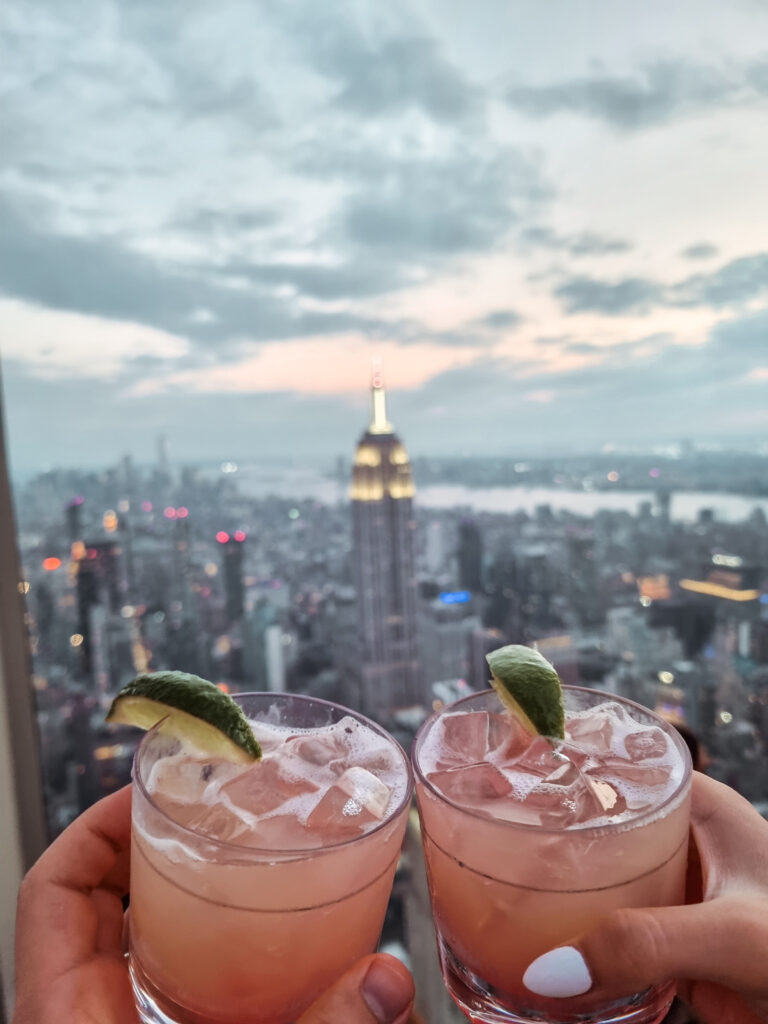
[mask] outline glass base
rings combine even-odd
[[[568,1012],[556,1007],[551,1010],[525,1006],[523,1000],[501,993],[463,965],[442,938],[437,937],[443,977],[450,995],[464,1015],[475,1024],[660,1024],[668,1012],[674,998],[676,989],[675,983],[650,988],[638,994],[584,1012]]]
[[[204,1017],[178,1006],[156,991],[143,973],[139,964],[134,956],[129,956],[129,972],[139,1020],[143,1024],[216,1024],[207,1017]]]

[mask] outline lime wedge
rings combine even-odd
[[[212,683],[194,675],[168,671],[140,675],[122,689],[113,702],[106,717],[107,722],[132,725],[147,730],[161,723],[159,731],[188,741],[206,754],[233,762],[247,763],[261,758],[261,750],[241,709],[236,702]]]
[[[564,709],[562,689],[560,680],[554,668],[538,651],[523,645],[509,645],[489,653],[486,658],[492,673],[491,683],[505,707],[518,719],[528,732],[558,739],[564,738]]]

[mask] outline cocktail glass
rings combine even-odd
[[[578,736],[557,751],[544,737],[531,741],[503,709],[493,690],[473,695],[440,710],[423,725],[414,743],[416,790],[443,978],[453,999],[471,1021],[487,1024],[577,1024],[654,1024],[662,1020],[675,994],[672,983],[610,1001],[597,990],[569,999],[542,998],[524,988],[523,975],[532,960],[595,926],[601,917],[619,908],[668,906],[685,902],[691,768],[689,752],[674,728],[647,709],[613,695],[576,687],[563,687],[567,724],[579,719]],[[625,744],[625,733],[638,737]]]
[[[246,768],[185,753],[179,742],[154,729],[144,739],[135,758],[130,911],[130,969],[139,1014],[143,1024],[290,1024],[353,963],[376,949],[401,848],[412,791],[412,778],[407,758],[396,742],[374,723],[338,705],[295,695],[256,693],[236,697],[262,744],[264,759]]]

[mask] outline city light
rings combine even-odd
[[[660,682],[667,685],[671,685],[674,681],[674,674],[669,671],[660,671],[658,674],[658,678]]]
[[[77,648],[81,646],[84,642],[84,638],[82,634],[76,633],[71,635],[69,640],[70,644],[73,648]]]
[[[116,744],[114,745],[108,745],[97,747],[94,751],[94,759],[100,761],[110,760],[132,751],[124,744]]]
[[[660,469],[653,467],[655,468],[650,469],[649,474],[650,477],[655,479],[660,477]]]
[[[175,519],[177,515],[177,510],[173,507],[169,506],[164,509],[163,514],[165,518],[170,519]]]
[[[62,563],[61,559],[57,557],[46,557],[42,563],[42,568],[46,571],[56,571],[61,567]]]
[[[620,474],[614,470],[607,473],[607,477],[608,481],[612,482],[616,482],[620,479]]]
[[[230,535],[225,531],[218,531],[215,538],[218,543],[223,544],[228,543],[230,539]]]
[[[113,533],[117,531],[118,525],[118,517],[115,511],[110,509],[105,512],[102,519],[102,525],[107,533]]]
[[[245,542],[246,538],[246,534],[243,530],[239,530],[234,532],[234,540],[239,543]]]
[[[714,554],[712,557],[713,564],[731,568],[740,568],[743,564],[743,559],[738,556],[731,556],[723,554]]]
[[[720,721],[724,724],[729,724],[733,721],[733,717],[732,713],[724,710],[719,713],[719,717]]]
[[[471,592],[464,590],[460,590],[456,591],[443,592],[439,594],[439,600],[444,604],[464,604],[472,600]]]
[[[295,520],[300,518],[300,511],[296,508],[290,508],[288,515],[291,520]]]
[[[229,685],[225,682],[220,682],[215,684],[220,691],[225,694],[230,694],[230,689]]]
[[[30,585],[29,581],[24,580],[17,583],[17,589],[20,594],[25,595],[29,593],[30,589]]]
[[[136,612],[136,608],[132,605],[124,605],[121,609],[121,616],[127,619],[132,618]]]
[[[688,579],[681,579],[679,583],[681,589],[691,592],[738,602],[757,600],[760,596],[760,591],[753,589],[737,589],[706,581],[699,581]]]
[[[187,507],[182,506],[175,510],[177,518],[182,519],[189,517],[189,511]]]
[[[86,557],[86,548],[84,543],[82,540],[78,540],[72,543],[70,551],[71,557],[73,561],[79,561]]]
[[[221,471],[226,474],[230,474],[234,473],[238,471],[238,466],[236,462],[230,461],[226,461],[221,464]]]
[[[151,501],[143,501],[141,504],[142,511],[147,512],[153,512],[153,505]]]

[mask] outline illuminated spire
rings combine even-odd
[[[380,360],[373,360],[371,391],[372,399],[372,417],[368,430],[369,434],[392,434],[394,430],[393,426],[388,422],[386,412],[386,397]]]

